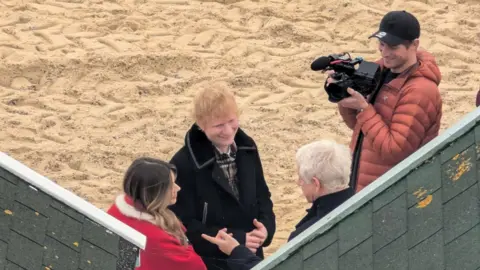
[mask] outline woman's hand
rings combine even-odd
[[[227,255],[230,255],[233,249],[239,245],[239,242],[229,234],[226,233],[226,229],[223,229],[218,231],[217,235],[214,237],[204,234],[200,235],[203,236],[201,237],[213,244],[217,245],[221,251]]]

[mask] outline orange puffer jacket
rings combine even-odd
[[[350,145],[351,151],[354,151],[360,130],[364,135],[359,162],[357,184],[357,192],[374,181],[379,177],[439,134],[440,124],[442,113],[442,101],[438,86],[441,80],[441,73],[436,63],[434,56],[420,49],[417,54],[418,64],[383,86],[377,96],[374,105],[370,105],[361,112],[339,106],[340,113],[347,126],[354,130]],[[383,69],[383,60],[376,61]]]

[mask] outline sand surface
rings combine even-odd
[[[415,13],[422,24],[422,46],[434,53],[443,73],[441,88],[444,104],[443,130],[474,109],[475,95],[480,83],[480,3],[476,0],[424,0],[412,1],[390,0],[324,1],[302,0],[252,1],[136,0],[0,0],[0,142],[2,150],[101,208],[106,209],[119,191],[123,173],[134,158],[147,155],[168,159],[183,144],[184,134],[191,124],[189,113],[191,98],[200,84],[213,79],[223,81],[235,91],[243,108],[242,127],[257,140],[275,206],[278,228],[273,244],[267,250],[267,256],[284,243],[294,225],[305,213],[306,203],[295,183],[296,175],[294,161],[295,150],[302,144],[321,138],[332,138],[346,144],[352,132],[342,124],[334,104],[329,103],[323,90],[324,75],[310,70],[310,63],[318,56],[345,51],[372,61],[377,58],[376,41],[366,39],[375,30],[382,16],[389,10],[403,8]]]

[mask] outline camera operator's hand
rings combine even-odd
[[[352,97],[348,97],[341,100],[338,104],[343,107],[349,108],[357,110],[362,110],[368,107],[368,103],[364,96],[359,93],[356,91],[350,88],[346,89],[351,96]],[[333,69],[325,72],[329,76],[327,79],[327,87],[330,83],[334,83],[336,81],[330,76],[334,73]]]
[[[362,95],[358,92],[350,88],[347,88],[348,93],[352,96],[343,99],[338,103],[340,106],[357,110],[362,110],[367,108],[369,104],[363,95]]]

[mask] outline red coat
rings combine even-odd
[[[158,270],[163,269],[167,270],[171,269],[194,270],[207,270],[200,256],[196,253],[190,244],[186,247],[181,245],[177,239],[167,233],[162,229],[150,222],[153,216],[141,212],[135,209],[131,199],[123,195],[117,197],[115,202],[107,212],[114,217],[136,230],[145,235],[147,240],[145,250],[140,250],[140,266],[135,270]]]

